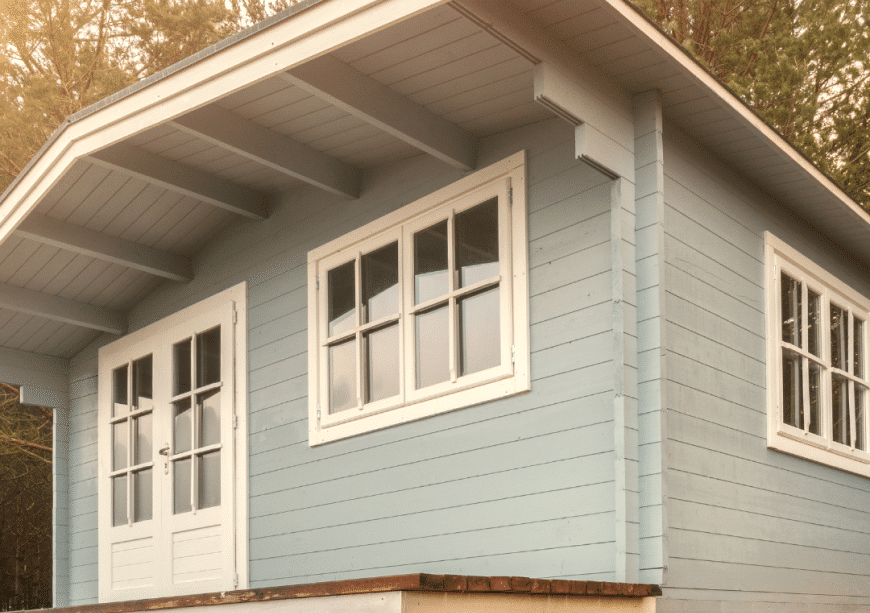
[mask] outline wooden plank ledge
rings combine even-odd
[[[658,585],[591,581],[553,580],[517,577],[416,574],[410,574],[306,584],[137,600],[49,609],[42,610],[60,613],[126,613],[206,606],[286,600],[304,598],[392,592],[416,592],[439,593],[559,595],[563,596],[629,598],[635,599],[662,595]]]

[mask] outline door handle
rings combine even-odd
[[[164,474],[168,475],[169,471],[169,464],[168,457],[170,453],[170,445],[167,443],[165,443],[164,447],[157,451],[160,455],[164,456]]]
[[[168,456],[169,454],[170,447],[168,443],[166,443],[165,446],[158,451],[159,454],[164,456]]]

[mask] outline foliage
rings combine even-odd
[[[0,192],[5,189],[66,117],[109,95],[194,53],[292,4],[297,0],[0,0]]]
[[[863,206],[870,209],[870,0],[632,0],[702,63]]]
[[[0,384],[0,610],[51,607],[52,537],[52,411],[39,407],[24,407],[18,403],[18,389],[5,384]]]

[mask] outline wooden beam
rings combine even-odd
[[[355,116],[453,166],[466,170],[474,169],[476,162],[477,138],[473,135],[334,57],[325,55],[280,74],[285,80],[321,98]]]
[[[353,198],[359,197],[360,181],[359,169],[252,121],[248,120],[217,105],[210,105],[180,116],[169,123],[179,129],[285,174],[337,195]]]
[[[190,166],[185,165],[125,143],[119,143],[90,155],[89,159],[95,163],[142,179],[148,182],[213,205],[245,217],[262,220],[266,218],[266,198],[263,194]]]
[[[126,329],[126,320],[123,314],[111,310],[28,289],[0,283],[0,308],[32,315],[118,335],[123,334]]]
[[[113,236],[34,213],[24,220],[15,232],[16,235],[66,250],[114,263],[161,277],[178,281],[190,281],[192,277],[190,262],[186,258]]]
[[[20,386],[20,401],[24,404],[30,404],[54,408],[67,408],[69,387],[68,374],[68,360],[57,357],[4,347],[0,347],[0,382]]]

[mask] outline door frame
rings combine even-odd
[[[119,354],[128,354],[149,343],[150,339],[170,333],[180,325],[228,305],[233,306],[233,387],[236,427],[232,429],[233,443],[232,466],[234,490],[233,495],[234,503],[228,515],[232,518],[235,573],[234,579],[224,590],[245,589],[249,586],[248,525],[249,492],[248,483],[248,425],[247,284],[243,282],[144,327],[100,348],[98,354],[98,366],[97,455],[98,459],[97,482],[98,510],[98,567],[99,603],[126,598],[123,594],[111,594],[110,540],[108,534],[112,521],[111,492],[109,481],[111,445],[106,442],[110,435],[108,426],[103,418],[111,405],[112,393],[112,365]],[[178,595],[176,590],[164,594],[158,586],[153,593],[144,594],[142,589],[136,589],[136,598]],[[154,519],[158,537],[164,536],[155,507]],[[159,504],[156,497],[153,504]]]

